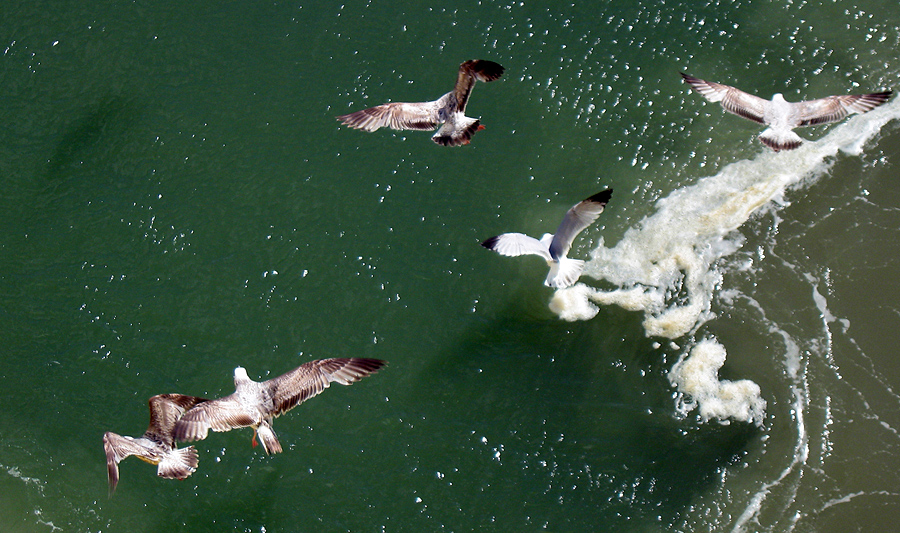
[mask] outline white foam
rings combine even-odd
[[[580,284],[575,285],[564,289],[556,290],[549,305],[551,310],[556,313],[563,319],[568,321],[585,320],[591,319],[599,312],[599,308],[591,303],[588,292],[590,289],[586,285]]]
[[[655,212],[627,230],[615,247],[607,248],[602,240],[585,266],[584,275],[619,285],[618,289],[607,291],[586,287],[558,292],[551,303],[551,309],[566,320],[587,320],[598,314],[594,305],[616,304],[626,309],[643,312],[646,335],[676,339],[693,331],[713,317],[710,306],[722,276],[715,264],[718,260],[733,253],[742,246],[742,237],[734,231],[764,206],[783,205],[782,195],[787,188],[799,184],[809,177],[825,175],[835,156],[842,152],[858,156],[866,142],[876,135],[886,123],[900,117],[900,99],[867,113],[855,116],[835,127],[823,138],[815,142],[808,141],[797,150],[777,153],[767,149],[754,159],[739,161],[723,168],[718,174],[700,179],[697,183],[677,190],[657,202]]]
[[[821,140],[805,142],[799,149],[777,153],[766,149],[752,160],[742,160],[722,168],[718,174],[700,179],[695,184],[678,189],[656,203],[655,212],[628,229],[615,247],[607,248],[602,239],[585,266],[583,274],[618,286],[611,290],[602,290],[581,283],[556,293],[549,307],[564,320],[589,320],[598,314],[598,305],[618,305],[625,309],[643,313],[645,335],[675,340],[695,332],[715,316],[710,307],[722,283],[721,259],[740,249],[744,239],[736,230],[764,206],[776,214],[787,188],[800,186],[826,174],[839,153],[859,155],[867,142],[877,135],[885,124],[900,117],[900,99],[835,125]],[[761,421],[764,417],[765,403],[756,384],[750,381],[720,381],[717,375],[726,358],[726,349],[716,342],[707,340],[697,344],[687,357],[671,369],[670,378],[685,400],[679,405],[680,410],[699,408],[701,419]]]
[[[8,467],[0,464],[0,468],[6,469],[8,474],[23,481],[27,485],[32,485],[36,487],[41,495],[43,495],[43,492],[45,483],[37,478],[30,477],[23,475],[17,467]]]
[[[733,420],[761,425],[765,415],[766,401],[761,397],[759,385],[749,380],[732,381],[719,379],[718,372],[726,361],[726,350],[722,345],[710,338],[696,344],[688,355],[677,362],[669,372],[669,380],[679,391],[678,410],[684,416],[697,408],[702,421],[714,419],[723,423]]]

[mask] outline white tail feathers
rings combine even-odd
[[[796,149],[801,145],[803,141],[799,135],[789,129],[784,129],[778,130],[771,128],[767,128],[758,137],[761,142],[776,151]]]
[[[584,268],[584,261],[576,259],[571,259],[563,257],[557,262],[550,262],[550,271],[545,281],[545,285],[551,287],[559,289],[570,286],[578,280]]]
[[[174,449],[164,455],[158,464],[158,476],[171,479],[185,479],[195,471],[198,464],[198,454],[196,450],[192,445],[184,448]]]
[[[256,429],[257,434],[260,443],[267,454],[274,454],[283,452],[282,447],[273,430],[267,423],[262,423]]]

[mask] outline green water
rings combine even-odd
[[[7,531],[775,531],[888,531],[900,516],[897,480],[900,368],[896,361],[898,243],[897,119],[885,120],[861,152],[826,152],[827,168],[803,173],[725,240],[737,249],[716,262],[710,321],[675,339],[647,337],[641,313],[609,304],[592,320],[565,322],[547,307],[554,292],[542,285],[547,269],[538,258],[501,258],[478,243],[507,230],[537,235],[554,230],[566,208],[608,186],[616,190],[605,214],[577,240],[569,256],[590,259],[593,248],[614,245],[662,208],[655,203],[741,161],[777,174],[792,169],[791,159],[773,159],[755,139],[760,129],[687,92],[679,71],[790,99],[897,87],[900,8],[892,1],[829,3],[586,3],[472,2],[446,7],[409,2],[286,3],[82,2],[6,2],[0,9],[0,340],[0,530]],[[198,444],[200,468],[184,482],[157,479],[154,468],[131,457],[121,463],[118,493],[108,499],[102,432],[138,435],[147,427],[147,398],[168,391],[215,398],[233,392],[232,369],[241,364],[255,380],[272,377],[312,359],[350,356],[385,358],[389,367],[351,387],[335,386],[275,422],[285,453],[269,457],[250,445],[251,430],[212,434]],[[508,69],[501,80],[476,85],[467,112],[487,126],[465,148],[439,148],[426,132],[358,131],[340,126],[333,116],[389,101],[436,99],[451,88],[459,63],[472,57],[497,61]],[[767,405],[764,423],[720,422],[682,413],[668,373],[685,351],[707,337],[728,347],[722,379],[754,381]],[[820,139],[844,126],[802,130],[805,139]],[[607,290],[615,284],[584,276],[583,282]]]

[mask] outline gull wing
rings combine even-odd
[[[252,416],[244,408],[235,394],[233,394],[222,398],[201,403],[188,411],[176,422],[173,434],[174,438],[181,441],[193,441],[205,439],[210,429],[219,432],[228,431],[235,428],[248,427],[258,423],[259,419]]]
[[[375,372],[387,363],[379,359],[357,358],[332,358],[308,362],[289,372],[265,382],[267,388],[274,403],[274,412],[266,414],[266,418],[278,416],[327,389],[332,381],[345,385],[349,385]]]
[[[150,411],[150,423],[144,437],[172,448],[174,444],[173,434],[176,422],[181,418],[184,413],[200,403],[208,401],[208,399],[178,394],[164,394],[151,397],[148,402]]]
[[[539,240],[521,233],[507,233],[496,236],[490,238],[481,243],[482,246],[505,256],[536,255],[540,256],[548,261],[553,261],[547,245]]]
[[[568,210],[553,238],[549,247],[549,254],[555,260],[566,256],[575,237],[596,220],[603,211],[612,194],[613,189],[607,189],[580,202]]]
[[[892,90],[883,92],[860,95],[837,95],[814,100],[800,102],[793,104],[797,110],[796,117],[796,126],[807,126],[838,121],[852,113],[863,113],[871,110],[885,103],[892,94]]]
[[[112,432],[106,432],[103,437],[104,448],[106,456],[108,469],[109,493],[110,498],[114,493],[119,479],[118,463],[133,454],[146,462],[157,465],[157,476],[172,479],[185,479],[195,471],[198,464],[198,453],[192,445],[185,448],[167,448],[163,445],[153,444],[147,444],[146,440],[135,439],[121,436]]]
[[[146,453],[146,448],[133,440],[134,439],[124,437],[112,432],[106,432],[103,437],[104,450],[106,457],[108,469],[109,492],[110,496],[114,493],[119,479],[118,463],[124,459],[132,455],[141,455]]]
[[[505,69],[500,65],[492,61],[484,60],[470,60],[461,64],[458,73],[457,81],[453,92],[456,102],[457,110],[461,113],[465,111],[467,101],[476,81],[490,82],[499,79],[502,75]]]
[[[681,73],[684,80],[697,92],[711,102],[720,102],[723,108],[729,112],[761,124],[765,124],[765,110],[772,103],[762,98],[752,95],[730,86],[703,80]]]
[[[396,102],[383,104],[349,114],[336,117],[342,123],[351,127],[371,132],[383,127],[389,127],[396,130],[434,130],[439,123],[443,122],[439,115],[440,106],[438,101],[415,103]]]

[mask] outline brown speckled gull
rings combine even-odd
[[[253,446],[258,434],[264,450],[268,454],[280,453],[283,449],[272,428],[273,419],[323,391],[333,382],[349,385],[375,372],[386,364],[382,360],[362,358],[333,358],[312,361],[282,375],[263,382],[252,381],[243,367],[237,367],[234,372],[235,393],[221,398],[203,403],[186,413],[175,425],[175,439],[186,441],[194,441],[206,438],[209,430],[221,432],[236,428],[249,427],[254,428]]]
[[[435,101],[413,103],[399,102],[388,103],[337,117],[342,123],[351,127],[371,132],[383,127],[389,127],[396,130],[434,130],[438,125],[444,124],[431,138],[435,143],[445,146],[456,146],[468,144],[473,134],[484,128],[478,119],[469,118],[464,115],[468,99],[476,81],[490,82],[499,79],[504,71],[504,67],[494,62],[486,60],[469,60],[460,65],[457,79],[454,89]]]

